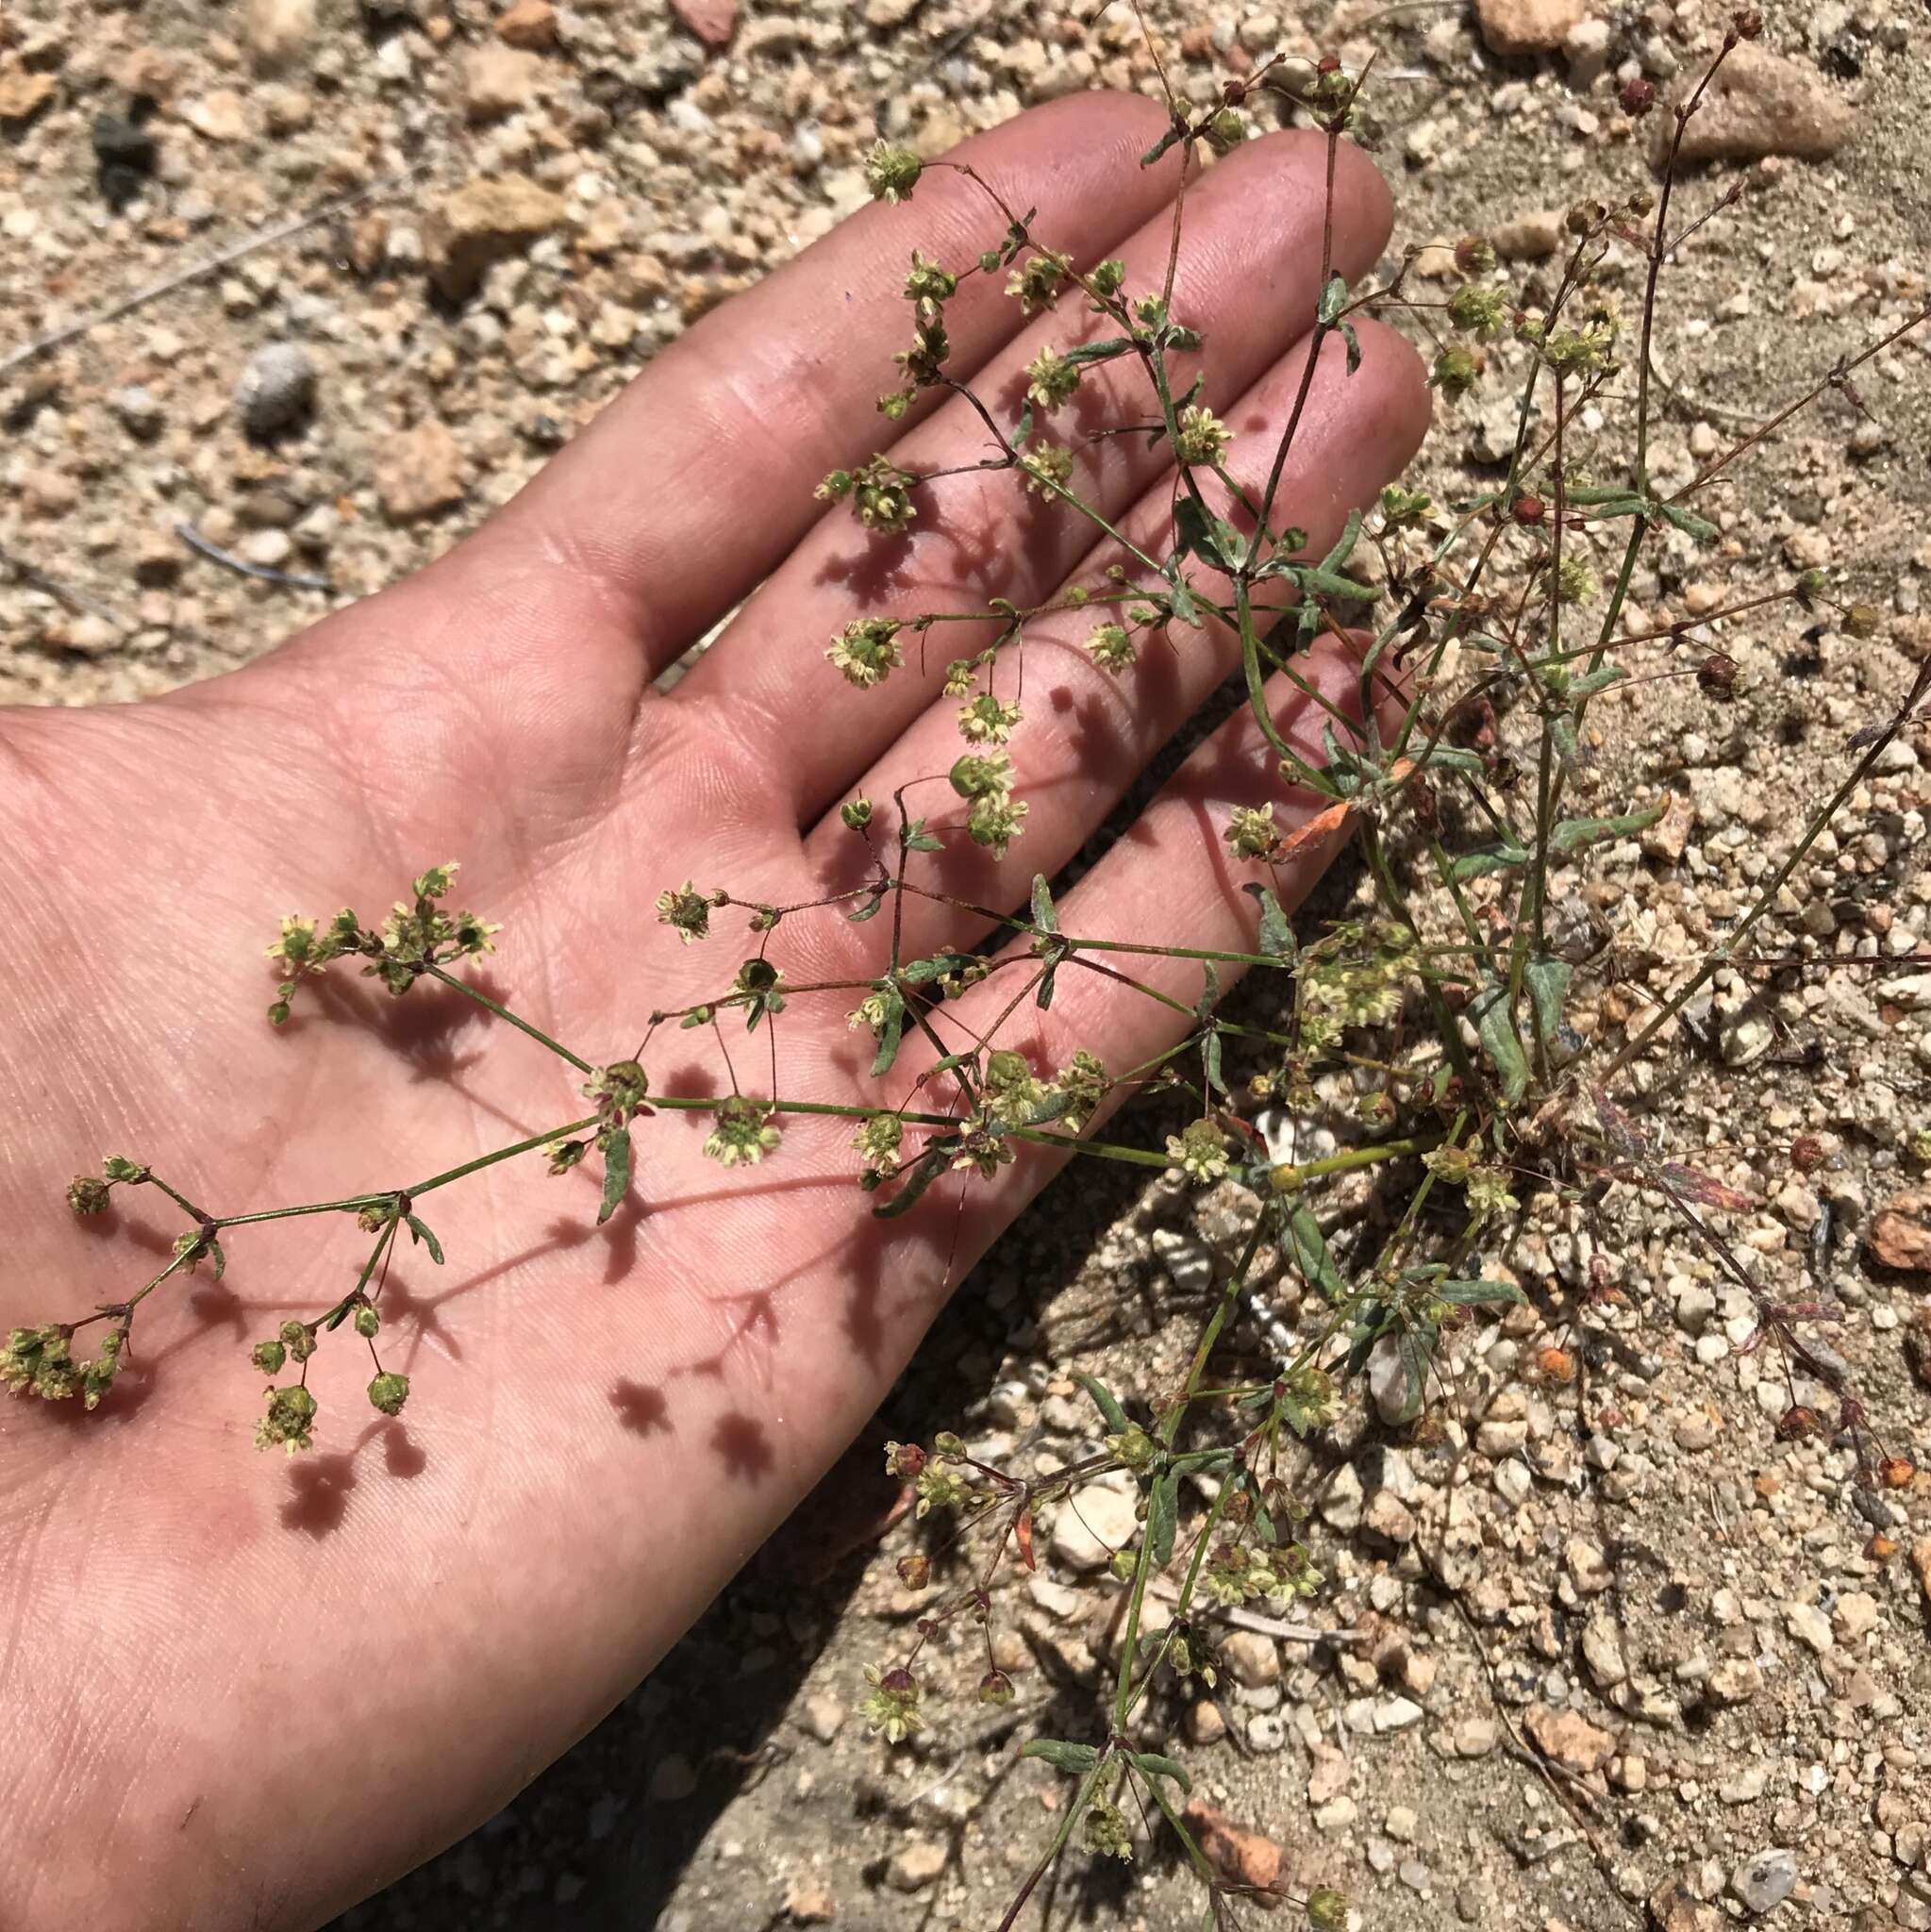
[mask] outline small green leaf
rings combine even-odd
[[[1210,959],[1203,962],[1203,991],[1194,1010],[1194,1017],[1203,1024],[1209,1020],[1220,998],[1219,976],[1215,963]]]
[[[1507,1303],[1525,1303],[1526,1297],[1517,1285],[1497,1280],[1472,1279],[1445,1281],[1435,1284],[1431,1291],[1438,1300],[1460,1306],[1477,1306]]]
[[[627,1126],[611,1129],[600,1139],[605,1163],[604,1184],[597,1221],[599,1226],[608,1221],[628,1190],[631,1171],[631,1137]],[[441,1257],[432,1246],[432,1252],[440,1262]]]
[[[1339,330],[1344,340],[1347,373],[1352,375],[1358,372],[1362,361],[1362,352],[1357,333],[1353,324],[1344,321],[1340,324]]]
[[[1155,1480],[1149,1495],[1146,1533],[1150,1563],[1156,1569],[1163,1568],[1172,1557],[1177,1524],[1179,1471],[1170,1468]]]
[[[1167,1778],[1177,1784],[1184,1794],[1190,1794],[1190,1778],[1184,1767],[1173,1759],[1153,1753],[1126,1753],[1127,1760],[1135,1770],[1150,1781],[1155,1778]]]
[[[1656,824],[1668,808],[1669,799],[1666,795],[1657,798],[1649,806],[1631,812],[1612,817],[1573,819],[1559,822],[1551,831],[1549,844],[1552,852],[1566,856],[1594,842],[1640,832]]]
[[[1289,1217],[1287,1231],[1288,1255],[1302,1276],[1333,1305],[1346,1299],[1346,1287],[1314,1213],[1305,1203],[1296,1203]]]
[[[1460,883],[1526,864],[1530,855],[1524,847],[1504,844],[1458,856],[1450,861],[1447,874],[1452,882]]]
[[[1130,338],[1119,337],[1072,346],[1058,352],[1064,360],[1076,365],[1110,359],[1130,351],[1134,347]]]
[[[1546,956],[1530,960],[1524,970],[1524,979],[1530,992],[1537,1037],[1546,1044],[1556,1038],[1563,1024],[1564,1004],[1573,969],[1570,962]]]
[[[1094,1747],[1057,1740],[1035,1739],[1027,1741],[1022,1748],[1021,1757],[1038,1759],[1070,1774],[1082,1774],[1091,1770],[1099,1761],[1099,1751]]]
[[[1208,1085],[1215,1091],[1230,1100],[1232,1096],[1223,1074],[1223,1044],[1221,1035],[1217,1028],[1207,1032],[1203,1039],[1202,1049],[1204,1074]]]
[[[1040,931],[1047,933],[1057,933],[1058,929],[1056,911],[1048,882],[1043,874],[1036,874],[1032,882],[1030,907],[1033,925]]]
[[[908,1171],[896,1193],[889,1200],[873,1209],[874,1218],[896,1219],[909,1210],[948,1165],[951,1153],[957,1145],[955,1138],[948,1137],[943,1141],[930,1146],[926,1154]]]
[[[1177,142],[1184,138],[1188,127],[1184,121],[1175,120],[1157,142],[1140,157],[1140,165],[1143,168],[1152,166]]]
[[[1257,938],[1257,951],[1278,958],[1290,959],[1296,956],[1296,947],[1291,926],[1272,889],[1256,884],[1246,888],[1256,898],[1260,909]]]
[[[1347,301],[1347,282],[1338,274],[1330,275],[1321,293],[1318,308],[1318,322],[1324,326],[1332,326],[1337,323]]]
[[[1095,1404],[1111,1433],[1124,1434],[1132,1424],[1116,1397],[1093,1376],[1086,1374],[1076,1374],[1074,1379]]]
[[[1656,506],[1664,520],[1700,543],[1706,543],[1714,540],[1720,533],[1718,525],[1675,504],[1664,503]]]
[[[971,956],[954,953],[945,953],[910,962],[900,969],[898,978],[907,985],[923,985],[966,969],[974,963]]]
[[[443,1264],[444,1257],[438,1239],[427,1225],[411,1211],[405,1218],[413,1241],[425,1246],[433,1262],[439,1266]]]
[[[848,923],[862,923],[874,917],[882,908],[884,895],[880,891],[848,915]]]
[[[1516,1032],[1507,989],[1498,987],[1480,996],[1471,1008],[1482,1044],[1502,1077],[1504,1104],[1511,1107],[1521,1100],[1528,1086],[1530,1072],[1526,1056]]]
[[[890,1073],[899,1052],[903,1035],[906,1008],[905,1000],[896,986],[888,988],[884,994],[884,1012],[879,1030],[876,1053],[872,1070],[874,1077],[881,1077]]]
[[[226,1263],[225,1254],[219,1241],[211,1238],[208,1244],[208,1252],[213,1261],[213,1279],[218,1282],[222,1279],[225,1274]]]
[[[1419,1324],[1403,1330],[1397,1343],[1398,1356],[1405,1372],[1406,1387],[1399,1420],[1404,1424],[1412,1420],[1422,1408],[1438,1338],[1440,1332],[1430,1324]]]

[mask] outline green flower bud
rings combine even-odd
[[[400,1413],[408,1395],[409,1384],[408,1375],[394,1372],[384,1372],[376,1374],[368,1385],[368,1396],[373,1406],[383,1414],[392,1417]]]
[[[270,1389],[267,1412],[257,1425],[257,1448],[282,1447],[290,1456],[312,1447],[312,1425],[318,1405],[306,1387],[298,1386]]]
[[[841,808],[841,819],[847,828],[856,831],[862,831],[870,824],[874,814],[874,807],[869,799],[861,795],[844,803]]]
[[[1308,1924],[1313,1932],[1346,1932],[1349,1916],[1349,1902],[1345,1894],[1332,1888],[1323,1887],[1308,1894],[1306,1907]]]
[[[298,1321],[289,1320],[281,1325],[279,1336],[291,1357],[298,1362],[307,1360],[313,1355],[317,1344],[313,1334],[307,1325]]]
[[[258,1343],[251,1352],[250,1359],[255,1367],[271,1376],[280,1371],[286,1359],[287,1351],[283,1341],[271,1340]]]
[[[1248,136],[1245,119],[1233,108],[1224,108],[1211,117],[1207,126],[1207,139],[1216,152],[1224,154],[1241,143]]]
[[[357,1333],[366,1339],[372,1339],[378,1333],[380,1325],[379,1312],[372,1306],[365,1305],[357,1308],[352,1319]]]
[[[894,205],[909,198],[923,172],[923,160],[913,150],[890,144],[881,138],[864,158],[863,172],[868,190],[874,200]]]
[[[1451,346],[1440,351],[1437,357],[1430,382],[1452,401],[1459,399],[1473,390],[1480,368],[1475,358],[1466,350]]]

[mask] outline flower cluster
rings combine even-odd
[[[684,944],[707,937],[709,913],[712,908],[724,903],[727,895],[722,892],[707,894],[700,891],[688,878],[682,885],[660,892],[655,903],[658,920],[675,930]]]
[[[283,919],[278,938],[266,949],[267,956],[279,962],[285,974],[268,1013],[273,1024],[280,1025],[290,1017],[291,1004],[302,976],[319,973],[333,959],[351,954],[368,958],[363,974],[378,978],[392,994],[406,994],[426,972],[466,957],[477,957],[494,951],[493,936],[501,928],[468,910],[446,911],[440,903],[451,891],[459,865],[453,861],[428,869],[412,882],[410,899],[397,901],[380,929],[365,929],[353,908],[342,908],[323,927],[317,921],[291,915]]]
[[[1098,625],[1084,641],[1084,647],[1100,668],[1117,675],[1132,666],[1136,656],[1136,647],[1124,625],[1109,622]]]
[[[1167,1136],[1166,1152],[1170,1162],[1196,1185],[1207,1185],[1224,1178],[1230,1168],[1222,1132],[1211,1120],[1203,1118],[1190,1122],[1180,1136]]]
[[[714,1117],[713,1130],[703,1144],[704,1155],[727,1168],[757,1164],[781,1145],[782,1130],[774,1122],[773,1110],[767,1104],[736,1094],[721,1103]]]
[[[901,534],[918,514],[909,493],[921,478],[899,468],[881,454],[875,454],[856,471],[833,470],[814,491],[816,499],[829,503],[851,502],[854,516],[865,528],[885,534]]]

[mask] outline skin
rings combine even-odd
[[[654,914],[656,893],[687,878],[774,903],[811,898],[863,874],[864,850],[835,811],[861,785],[890,828],[892,787],[946,771],[959,747],[939,681],[958,632],[870,693],[848,689],[823,656],[852,616],[1043,598],[1105,564],[1089,525],[993,475],[934,485],[910,539],[880,544],[809,491],[884,439],[873,404],[907,329],[899,286],[909,251],[970,260],[1000,225],[967,180],[931,169],[908,207],[870,208],[683,338],[505,511],[428,571],[331,618],[244,670],[141,706],[0,715],[0,1086],[1,1322],[71,1319],[140,1286],[184,1222],[149,1188],[84,1224],[59,1206],[66,1179],[108,1151],[141,1158],[217,1214],[401,1185],[587,1111],[571,1068],[441,988],[393,1001],[342,965],[275,1032],[264,947],[283,911],[381,913],[424,864],[459,857],[458,901],[505,924],[482,983],[594,1062],[631,1052],[648,1011],[717,994],[754,944],[734,911],[689,949]],[[635,1199],[598,1232],[596,1165],[553,1181],[533,1159],[494,1169],[423,1203],[449,1263],[404,1250],[386,1289],[383,1359],[414,1382],[398,1422],[369,1408],[367,1349],[344,1327],[311,1362],[319,1448],[293,1461],[250,1446],[263,1386],[246,1346],[341,1296],[369,1245],[341,1216],[236,1230],[226,1281],[170,1282],[141,1309],[130,1367],[105,1405],[0,1403],[0,1923],[22,1931],[313,1926],[488,1817],[631,1690],[862,1427],[953,1286],[1055,1170],[1029,1153],[991,1184],[941,1185],[905,1221],[872,1220],[844,1122],[792,1118],[779,1157],[747,1174],[702,1159],[703,1117],[662,1113],[639,1125]],[[1323,142],[1282,134],[1254,142],[1192,184],[1175,310],[1207,338],[1211,402],[1236,430],[1236,473],[1259,480],[1297,383],[1318,281]],[[966,898],[1011,906],[1070,857],[1236,658],[1226,635],[1176,632],[1116,685],[1076,647],[1094,620],[1066,617],[1029,633],[1015,760],[1032,817],[1003,864],[970,847],[926,874]],[[1275,798],[1284,826],[1306,818],[1250,721],[1211,737],[1060,907],[1063,929],[1232,948],[1250,943],[1253,910],[1221,835],[1230,805]],[[1147,101],[1090,96],[1044,107],[961,151],[1081,262],[1124,253],[1136,290],[1163,269],[1174,162],[1138,168],[1163,118]],[[1426,388],[1406,344],[1364,323],[1359,374],[1324,353],[1279,507],[1317,548],[1412,455],[1427,422]],[[1178,1016],[1090,973],[1064,972],[1050,1013],[1024,1008],[1003,1038],[1051,1069],[1085,1044],[1120,1067],[1157,1052]],[[1052,429],[1080,449],[1078,488],[1153,539],[1173,485],[1138,436],[1085,446],[1080,429],[1145,415],[1143,387],[1116,363]],[[1040,347],[1092,325],[1076,298],[1025,325],[996,277],[973,277],[950,309],[956,366],[999,398]],[[793,1000],[779,1032],[785,1093],[877,1102],[838,996]],[[773,945],[793,981],[874,973],[885,934],[830,910],[788,921]],[[1370,163],[1340,153],[1336,264],[1361,274],[1387,240],[1389,200]],[[931,397],[900,428],[910,466],[978,459],[985,433],[959,400]],[[649,1056],[656,1091],[722,1091],[716,1035],[665,1030]],[[905,956],[981,937],[970,918],[907,900]],[[673,693],[651,678],[745,597],[743,613]],[[1284,687],[1277,723],[1318,759],[1321,714]],[[1190,1003],[1198,967],[1158,959],[1135,970]],[[741,1078],[764,1091],[767,1048],[731,1024]],[[1327,856],[1314,849],[1284,881],[1297,898]],[[942,819],[957,801],[927,783],[913,805]],[[1330,656],[1315,671],[1339,695],[1354,675]]]

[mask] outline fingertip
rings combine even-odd
[[[1392,325],[1370,315],[1356,325],[1365,363],[1372,356],[1390,393],[1400,406],[1397,419],[1405,432],[1404,454],[1410,458],[1420,446],[1432,422],[1433,397],[1426,364],[1410,340]]]

